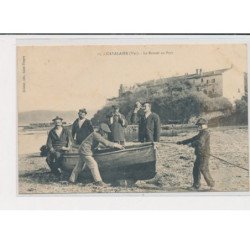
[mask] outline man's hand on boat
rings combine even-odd
[[[114,148],[120,149],[121,150],[125,149],[123,146],[117,143],[114,143]]]

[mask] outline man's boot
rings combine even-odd
[[[190,188],[190,190],[197,191],[200,189],[200,184],[193,184]]]
[[[97,181],[93,183],[95,184],[94,185],[101,187],[110,187],[110,185],[102,181]]]

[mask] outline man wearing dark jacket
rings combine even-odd
[[[194,163],[193,172],[193,186],[191,186],[195,189],[199,189],[200,188],[200,184],[201,174],[202,173],[207,184],[210,188],[214,187],[215,183],[210,174],[209,169],[210,146],[210,135],[207,129],[208,128],[207,124],[207,120],[203,119],[205,118],[199,118],[196,124],[197,125],[199,130],[199,134],[189,139],[183,141],[177,142],[177,144],[188,145],[189,145],[195,148],[195,151],[196,159]]]
[[[74,122],[72,126],[72,136],[75,141],[77,145],[80,145],[84,139],[94,131],[93,127],[91,123],[86,117],[87,112],[85,108],[81,109],[80,109],[78,113],[79,118],[77,118]]]
[[[57,116],[57,117],[53,119],[55,126],[53,129],[51,129],[48,135],[47,141],[48,155],[46,159],[46,161],[51,170],[51,172],[57,175],[61,174],[60,166],[61,162],[61,158],[62,154],[66,151],[69,151],[71,146],[72,140],[70,133],[67,129],[62,126],[62,121],[63,119]]]
[[[145,102],[142,106],[136,105],[136,107],[131,117],[131,122],[135,124],[136,123],[138,123],[139,128],[138,129],[138,138],[140,142],[159,142],[160,139],[161,125],[159,116],[155,113],[151,112],[151,105],[149,102]],[[143,109],[143,113],[139,113],[142,111]]]

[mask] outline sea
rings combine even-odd
[[[18,131],[18,153],[19,155],[24,154],[28,154],[39,153],[40,151],[41,146],[46,144],[47,137],[48,133],[48,131],[25,131],[27,132],[22,131]]]

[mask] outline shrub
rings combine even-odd
[[[248,103],[247,96],[244,96],[240,99],[242,100],[238,100],[235,102],[236,106],[235,112],[237,117],[238,122],[243,124],[247,124],[248,122]]]
[[[211,98],[206,95],[202,92],[198,92],[190,82],[184,81],[185,82],[173,83],[169,84],[167,88],[161,91],[161,95],[153,94],[149,95],[146,88],[144,87],[137,91],[125,97],[120,98],[117,103],[120,107],[120,112],[125,115],[125,116],[129,122],[136,100],[142,102],[149,98],[152,103],[152,111],[157,113],[160,117],[162,123],[167,123],[170,121],[177,120],[185,124],[191,117],[198,116],[202,113],[206,112],[219,111],[227,111],[232,110],[232,105],[227,99],[223,97],[219,97]],[[106,120],[106,116],[111,110],[111,106],[106,106],[97,112],[92,120],[93,124],[95,125]],[[247,103],[238,103],[236,105],[240,114],[246,113]]]

